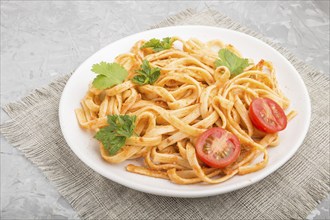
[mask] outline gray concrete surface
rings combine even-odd
[[[1,105],[17,100],[30,92],[34,88],[44,86],[57,77],[73,70],[89,56],[112,41],[143,30],[167,17],[187,8],[196,8],[200,10],[207,8],[218,10],[235,20],[263,34],[291,50],[295,55],[329,75],[329,1],[238,1],[234,2],[168,1],[157,2],[153,1],[144,2],[138,1],[121,2],[117,1],[95,2],[27,1],[1,1]],[[65,199],[59,195],[52,183],[47,180],[37,168],[1,137],[1,219],[75,219],[79,217]],[[321,202],[317,208],[311,212],[307,219],[329,219],[329,197]],[[2,111],[1,122],[5,122],[8,118]]]

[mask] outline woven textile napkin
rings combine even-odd
[[[173,25],[194,24],[216,26],[227,28],[243,32],[260,39],[274,47],[290,61],[301,75],[309,91],[312,103],[312,119],[310,129],[304,142],[297,152],[285,165],[263,180],[251,186],[229,193],[212,197],[193,199],[187,199],[164,197],[143,193],[124,187],[105,178],[92,170],[77,158],[66,143],[60,129],[58,117],[58,107],[61,94],[69,75],[64,76],[42,89],[38,89],[32,94],[18,102],[9,104],[3,108],[12,119],[1,125],[1,132],[11,144],[21,150],[28,159],[41,169],[50,181],[54,182],[59,192],[63,195],[82,218],[101,219],[241,219],[272,219],[305,218],[321,199],[325,197],[329,191],[329,77],[309,67],[297,59],[282,47],[271,42],[262,36],[234,22],[225,16],[213,11],[197,13],[191,10],[187,10],[162,22],[153,28]],[[321,97],[325,91],[327,95]]]

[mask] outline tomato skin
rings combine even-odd
[[[237,137],[233,134],[223,129],[218,127],[214,127],[209,129],[203,133],[201,135],[197,140],[196,143],[196,151],[198,158],[206,164],[211,167],[218,168],[223,168],[229,165],[235,161],[236,161],[240,153],[240,143]],[[223,138],[224,144],[229,147],[230,152],[228,156],[227,153],[225,158],[222,158],[216,159],[214,154],[209,154],[205,153],[204,148],[208,138],[211,138],[209,137],[214,138],[212,142],[216,141],[215,139],[221,140],[221,136]],[[217,153],[222,153],[220,152],[214,152]]]
[[[287,125],[287,118],[285,114],[283,109],[274,101],[268,98],[256,98],[258,99],[254,99],[250,105],[249,110],[249,116],[251,121],[256,128],[264,132],[269,133],[275,133],[277,132],[285,129]]]

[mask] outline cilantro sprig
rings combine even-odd
[[[144,43],[140,49],[147,48],[153,48],[151,49],[155,52],[158,52],[164,50],[169,49],[171,48],[174,41],[170,37],[166,37],[161,40],[159,39],[153,38],[145,43]]]
[[[138,75],[137,75],[132,78],[132,82],[137,84],[139,85],[152,84],[155,82],[156,82],[160,75],[160,68],[157,67],[153,68],[152,68],[147,60],[143,60],[142,65],[139,67],[142,69],[138,70],[137,71]]]
[[[115,85],[117,85],[123,82],[129,73],[121,66],[117,63],[113,63],[101,62],[93,65],[91,71],[92,71],[97,74],[98,74],[92,83],[94,87],[98,89],[102,89],[109,88]]]
[[[99,130],[94,137],[102,143],[104,147],[109,153],[110,155],[114,155],[125,145],[126,139],[132,136],[134,131],[135,125],[136,117],[134,114],[133,116],[127,115],[108,115],[107,121],[109,125],[109,126],[104,127]]]
[[[239,57],[227,49],[221,49],[218,53],[218,55],[220,59],[218,59],[215,61],[215,65],[216,67],[221,66],[225,66],[230,70],[231,76],[235,76],[238,75],[243,72],[244,69],[248,66],[249,66],[249,62],[248,59],[242,58]]]

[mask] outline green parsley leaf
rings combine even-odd
[[[124,81],[128,74],[128,72],[121,66],[117,63],[113,63],[101,62],[99,64],[95,64],[91,67],[93,68],[90,70],[99,75],[93,80],[93,86],[98,89],[103,89],[108,88],[121,83]]]
[[[156,82],[160,75],[160,68],[157,67],[153,68],[152,68],[147,60],[143,60],[143,62],[140,68],[142,68],[136,72],[139,73],[139,74],[133,77],[132,82],[133,82],[139,85],[152,84]]]
[[[244,68],[246,68],[249,64],[248,59],[241,58],[236,55],[227,49],[221,49],[218,54],[218,55],[220,59],[216,60],[215,63],[216,67],[221,66],[226,66],[230,71],[232,76],[234,76],[238,75],[243,72]]]
[[[170,37],[165,37],[167,38],[163,38],[161,42],[159,39],[154,38],[145,43],[144,44],[140,49],[147,48],[152,48],[154,52],[158,52],[163,50],[170,49],[172,47],[173,41]]]
[[[107,121],[109,125],[109,126],[104,127],[99,130],[94,137],[102,143],[104,147],[109,153],[110,155],[114,155],[125,145],[126,139],[132,136],[134,131],[135,126],[136,116],[124,115],[108,115]]]

